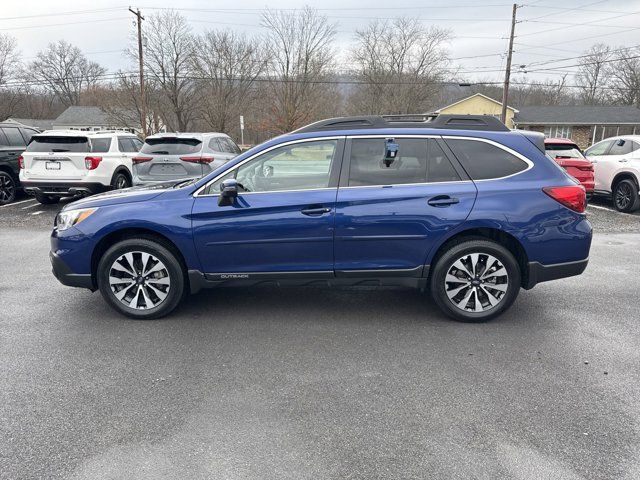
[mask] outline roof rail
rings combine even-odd
[[[389,115],[371,116],[338,117],[319,121],[297,129],[293,133],[302,133],[333,130],[379,129],[392,128],[422,128],[467,130],[500,131],[505,132],[510,131],[498,118],[488,115],[456,115],[431,113],[426,114]]]

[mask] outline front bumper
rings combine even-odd
[[[53,252],[50,252],[50,260],[52,264],[52,271],[54,275],[63,285],[89,289],[93,291],[97,290],[94,285],[91,274],[77,274],[72,272],[72,271],[64,262],[60,257]]]
[[[544,265],[538,262],[529,262],[528,267],[528,272],[527,281],[523,288],[528,289],[532,289],[537,283],[579,275],[583,273],[587,266],[589,258],[587,259],[571,262],[549,265]]]
[[[36,194],[62,196],[85,196],[103,192],[111,189],[111,186],[106,186],[100,183],[76,182],[49,182],[23,181],[21,183],[24,190],[31,195]]]

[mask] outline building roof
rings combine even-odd
[[[57,126],[101,126],[108,125],[113,122],[108,113],[98,107],[92,106],[69,106],[53,123]]]
[[[446,109],[464,102],[476,97],[480,97],[485,99],[491,102],[496,104],[501,107],[502,103],[492,98],[480,93],[476,93],[476,94],[463,98],[451,104],[441,108],[434,112],[439,113]],[[519,111],[512,106],[507,105],[507,108],[517,113]]]
[[[615,125],[628,124],[636,124],[640,125],[640,109],[632,106],[601,106],[579,105],[577,106],[534,106],[522,107],[515,116],[514,122],[519,125],[594,125],[611,124]]]
[[[53,119],[37,119],[19,118],[11,117],[6,120],[6,122],[10,122],[17,123],[29,127],[33,127],[40,130],[44,130],[51,129],[54,121]]]

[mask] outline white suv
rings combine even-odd
[[[585,156],[594,164],[595,180],[595,194],[611,195],[616,209],[623,212],[633,212],[640,208],[639,184],[640,178],[640,136],[636,135],[609,138],[593,145],[585,151]]]
[[[107,190],[124,188],[132,186],[132,159],[144,144],[133,134],[124,132],[106,131],[94,132],[50,130],[33,136],[25,151],[19,159],[20,169],[20,180],[26,192],[34,195],[39,202],[45,204],[56,203],[62,197],[89,195]]]

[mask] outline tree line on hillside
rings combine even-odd
[[[427,112],[452,102],[464,93],[482,93],[500,100],[502,89],[499,79],[474,80],[469,86],[461,67],[454,65],[447,47],[452,37],[448,30],[424,24],[415,18],[376,20],[357,30],[348,51],[339,52],[336,46],[337,26],[313,9],[306,7],[296,12],[267,10],[262,15],[263,34],[251,36],[228,30],[212,30],[195,35],[183,15],[171,10],[151,15],[145,20],[143,41],[147,118],[143,119],[137,65],[137,42],[133,39],[127,53],[131,60],[131,70],[110,73],[101,65],[88,59],[79,48],[63,40],[52,43],[31,61],[22,60],[15,38],[0,33],[0,117],[52,118],[70,105],[99,105],[124,125],[135,126],[146,120],[149,132],[157,131],[161,124],[172,131],[204,130],[221,131],[238,138],[238,116],[244,114],[248,141],[254,142],[325,117],[354,114],[398,114]],[[575,59],[575,71],[554,72],[552,67],[531,70],[560,74],[560,79],[535,82],[527,79],[526,73],[518,73],[513,76],[509,103],[514,106],[576,104],[619,104],[640,106],[640,57],[638,48],[615,48],[600,43]]]

